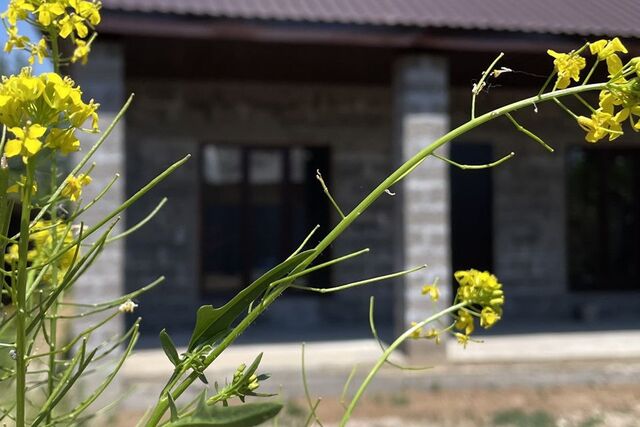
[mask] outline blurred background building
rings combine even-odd
[[[108,203],[119,203],[175,160],[190,152],[193,159],[127,213],[126,225],[134,225],[150,212],[163,195],[170,199],[154,221],[109,251],[82,292],[89,298],[131,291],[165,274],[167,283],[139,299],[145,346],[158,346],[157,333],[165,326],[182,345],[188,339],[198,305],[220,304],[275,263],[285,258],[317,223],[320,236],[338,221],[314,175],[320,170],[342,210],[348,211],[394,168],[448,130],[469,119],[472,85],[501,50],[507,54],[498,65],[514,70],[492,79],[477,99],[479,113],[537,93],[554,66],[545,49],[568,51],[596,38],[619,36],[637,54],[640,6],[635,0],[592,1],[426,0],[305,0],[103,0],[103,20],[90,63],[73,71],[86,93],[102,101],[103,120],[111,119],[131,92],[135,93],[134,103],[98,160],[93,192],[107,183],[114,167],[124,173]],[[244,338],[245,343],[369,338],[368,295],[376,296],[376,318],[385,337],[435,309],[420,293],[421,286],[439,276],[445,304],[452,296],[452,271],[474,267],[494,271],[506,289],[505,319],[492,333],[511,333],[630,329],[640,326],[640,154],[637,135],[589,146],[574,120],[554,105],[544,105],[516,113],[516,118],[557,150],[552,155],[501,118],[437,151],[459,163],[488,163],[514,151],[516,157],[494,169],[461,172],[434,158],[429,158],[409,177],[377,201],[325,255],[325,260],[368,246],[372,252],[307,279],[312,286],[336,285],[428,263],[429,268],[391,284],[378,284],[328,296],[289,291]]]

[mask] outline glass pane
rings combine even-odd
[[[282,260],[280,260],[282,240],[286,238],[283,234],[283,195],[284,155],[285,151],[277,149],[257,149],[251,151],[249,155],[249,222],[247,231],[251,237],[250,247],[246,248],[245,254],[251,261],[250,279],[254,280]]]
[[[202,208],[202,255],[203,287],[206,292],[220,292],[236,290],[243,285],[242,244],[242,149],[233,147],[206,146],[203,151],[202,167],[203,175]]]
[[[203,153],[203,170],[205,182],[208,184],[215,185],[236,183],[240,183],[242,178],[242,158],[241,152],[238,148],[228,147],[222,147],[209,145],[204,148]]]

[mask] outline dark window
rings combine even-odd
[[[638,290],[638,279],[640,275],[640,151],[616,149],[597,149],[571,148],[568,153],[568,219],[569,237],[568,252],[570,288],[575,291],[600,290]]]
[[[454,270],[467,269],[472,268],[491,271],[493,266],[493,237],[492,180],[491,169],[465,170],[450,166],[451,197],[451,218],[452,266]],[[457,143],[451,145],[450,156],[454,161],[464,164],[484,164],[492,162],[492,146],[484,144],[471,144]]]
[[[224,145],[204,145],[202,155],[202,224],[201,247],[202,289],[204,294],[224,295],[234,293],[289,256],[317,223],[322,229],[327,230],[329,212],[322,191],[315,178],[317,168],[328,174],[329,153],[326,147],[293,147],[265,148]],[[316,283],[328,283],[328,271],[308,277]]]

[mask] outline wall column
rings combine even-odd
[[[78,65],[73,67],[72,76],[83,91],[83,99],[87,102],[93,98],[100,104],[99,113],[99,124],[101,131],[106,130],[125,101],[124,49],[119,44],[98,41],[93,45],[88,64],[82,66]],[[125,163],[124,150],[125,126],[122,119],[88,164],[95,162],[96,166],[91,175],[93,181],[83,192],[84,204],[93,199],[111,180],[116,172],[120,173],[120,177],[103,198],[79,219],[87,226],[91,226],[120,205],[125,200]],[[74,297],[85,302],[99,302],[114,299],[124,293],[124,242],[119,240],[108,245],[85,275],[75,285]],[[124,327],[124,316],[119,316],[94,333],[91,341],[94,345],[121,333]],[[82,158],[100,136],[78,132],[81,142],[82,150],[74,154],[72,160],[74,164]],[[79,319],[74,324],[74,328],[78,331],[97,321],[99,317],[93,315],[91,319]],[[124,219],[122,216],[111,235],[117,234],[123,230]]]
[[[430,156],[395,189],[400,197],[396,218],[398,226],[396,248],[396,264],[401,268],[409,268],[428,263],[428,268],[404,278],[404,286],[398,287],[396,317],[397,329],[404,330],[413,321],[422,320],[447,305],[451,297],[450,228],[449,207],[449,182],[448,165]],[[394,72],[394,147],[398,164],[407,159],[445,133],[449,128],[448,102],[449,98],[448,68],[446,59],[430,55],[403,56],[397,63]],[[405,348],[412,359],[437,359],[445,356],[444,345],[437,346],[430,342],[411,340]],[[441,295],[439,303],[434,305],[428,297],[420,295],[423,285],[432,281],[438,276]],[[437,153],[447,156],[447,147],[442,147]]]

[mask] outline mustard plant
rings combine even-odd
[[[0,326],[0,380],[4,390],[12,390],[0,400],[0,422],[21,426],[79,425],[91,421],[101,410],[95,408],[96,401],[116,376],[137,342],[140,318],[120,336],[94,347],[88,339],[101,327],[118,316],[136,311],[135,298],[162,282],[162,277],[138,290],[111,301],[94,304],[77,303],[67,299],[76,282],[98,258],[106,246],[145,225],[165,203],[164,199],[142,222],[119,234],[112,233],[121,213],[188,160],[187,156],[173,164],[97,223],[85,226],[81,216],[106,194],[117,177],[89,201],[83,200],[83,188],[92,184],[91,173],[95,165],[90,162],[133,101],[131,96],[107,128],[98,128],[99,100],[87,100],[79,86],[61,71],[71,63],[86,64],[100,24],[100,2],[86,0],[11,0],[1,19],[8,36],[4,51],[27,50],[31,64],[49,59],[55,71],[36,75],[28,66],[15,75],[3,77],[0,86],[0,248],[4,256]],[[567,112],[586,133],[586,142],[618,139],[627,120],[632,131],[640,131],[640,57],[625,61],[619,56],[628,52],[619,39],[594,41],[566,54],[548,50],[555,68],[537,95],[476,115],[476,100],[490,81],[511,69],[496,66],[502,54],[487,68],[472,90],[470,120],[426,146],[387,177],[350,211],[341,209],[318,172],[319,184],[342,219],[315,244],[310,244],[318,229],[314,228],[294,253],[242,290],[222,307],[202,306],[196,313],[195,325],[186,349],[179,350],[165,329],[158,339],[174,370],[155,403],[138,424],[148,426],[255,426],[278,415],[282,405],[271,401],[245,403],[245,399],[272,396],[258,391],[269,375],[259,372],[261,354],[248,366],[241,364],[223,386],[214,381],[210,396],[205,389],[195,401],[185,403],[179,399],[197,381],[209,384],[206,370],[286,289],[293,288],[322,293],[338,292],[413,273],[423,266],[327,288],[315,288],[297,285],[296,280],[308,274],[367,253],[367,248],[319,264],[314,261],[374,202],[432,155],[462,170],[495,167],[512,158],[513,153],[487,165],[464,165],[436,154],[438,148],[492,120],[505,119],[549,152],[554,149],[515,119],[515,112],[550,102]],[[346,405],[341,425],[346,425],[369,384],[394,351],[407,339],[419,339],[439,343],[447,333],[466,346],[477,326],[489,329],[501,319],[505,297],[501,282],[489,272],[472,269],[454,272],[458,286],[453,304],[432,316],[417,320],[388,346],[382,345],[380,358]],[[97,362],[113,355],[112,370],[87,393],[82,392],[79,383],[94,370]],[[93,325],[66,340],[58,334],[64,321],[107,314]],[[98,140],[68,172],[62,158],[80,150],[79,133],[100,133]],[[20,34],[17,24],[22,21],[34,26],[42,37],[37,41]],[[599,63],[606,63],[608,77],[602,82],[589,83]],[[436,282],[425,285],[422,293],[435,302],[441,296]],[[566,98],[577,98],[586,113],[575,112],[562,101]],[[13,234],[8,227],[13,213],[20,214],[20,229]],[[593,106],[579,94],[597,91],[598,103]],[[307,422],[319,421],[308,394],[311,411]],[[372,299],[370,313],[372,333],[378,339],[374,324]],[[585,78],[581,77],[590,59],[593,64]],[[242,405],[228,405],[238,399]]]

